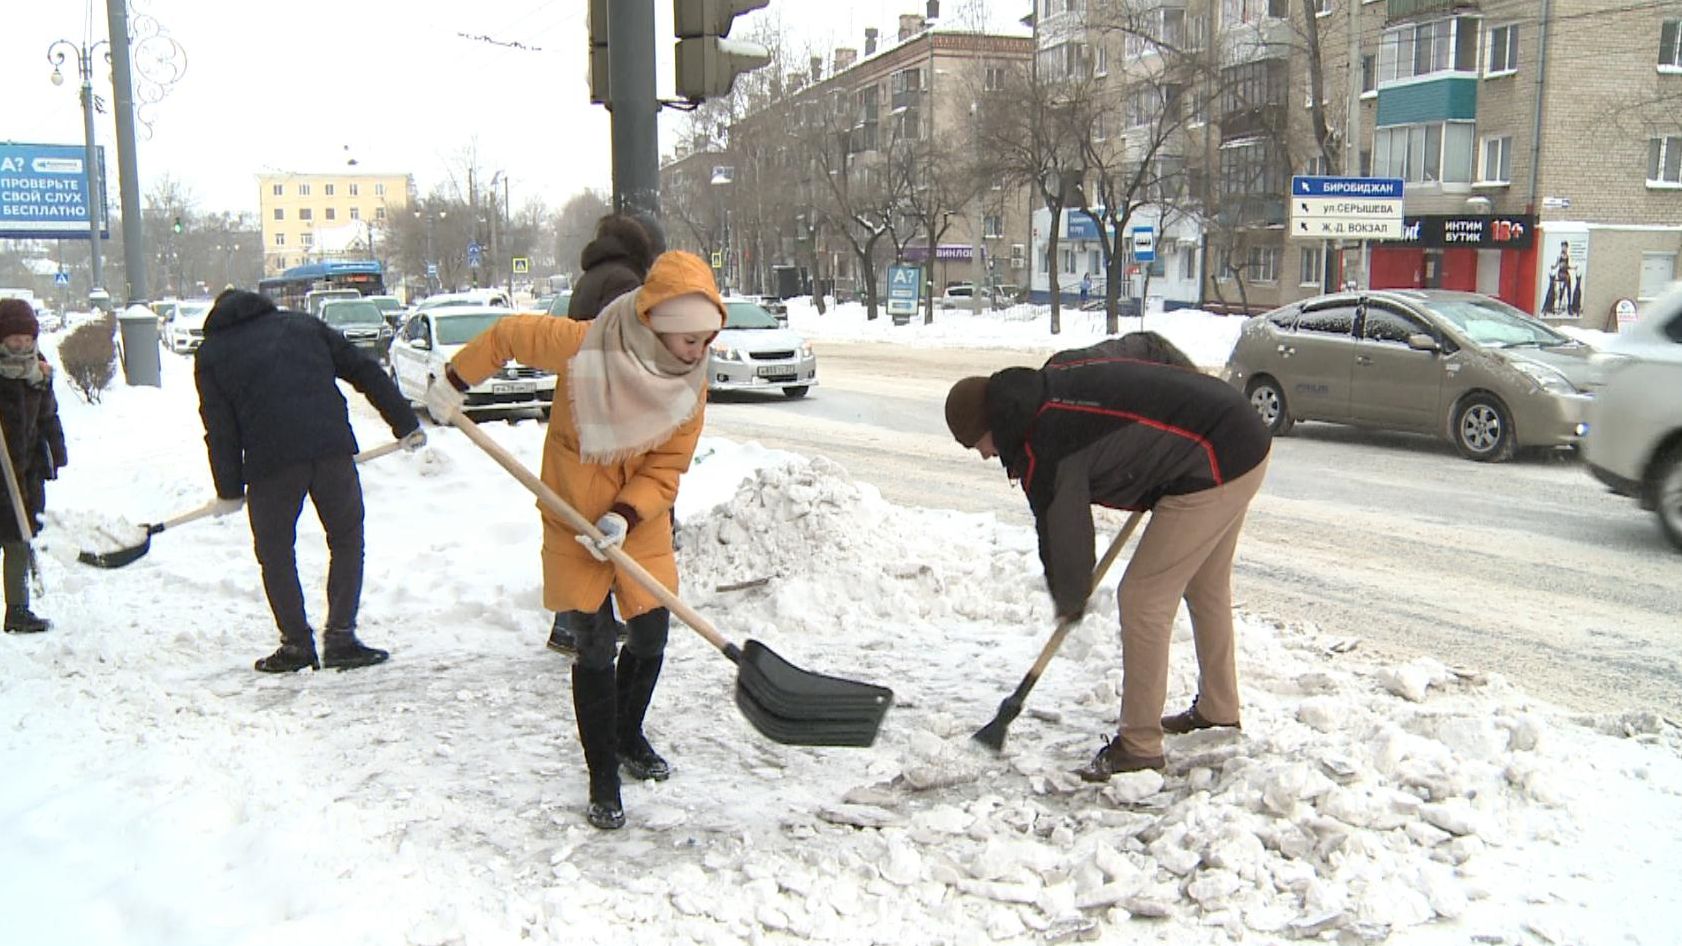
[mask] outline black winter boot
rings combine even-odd
[[[576,641],[571,626],[571,612],[565,611],[558,611],[555,616],[546,646],[550,649],[563,654],[576,655]]]
[[[4,618],[4,629],[6,633],[23,634],[43,633],[51,628],[51,622],[35,614],[26,606],[7,606]]]
[[[593,827],[606,830],[619,829],[625,824],[616,754],[616,703],[614,689],[614,672],[612,668],[590,669],[574,664],[572,674],[573,698],[576,718],[589,774],[589,804],[586,818]]]
[[[267,673],[290,673],[306,668],[319,669],[320,665],[313,647],[307,647],[284,642],[272,655],[257,660],[254,665],[257,671]]]
[[[639,657],[627,648],[622,648],[618,658],[616,683],[618,718],[618,759],[624,770],[637,779],[663,781],[669,778],[671,773],[669,765],[651,746],[643,734],[642,725],[663,665],[663,654],[650,658]]]
[[[323,636],[322,666],[333,669],[346,670],[383,663],[389,658],[389,651],[366,646],[358,640],[353,629],[342,629],[328,628]]]

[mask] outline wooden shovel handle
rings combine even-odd
[[[0,426],[0,466],[3,466],[5,485],[8,490],[20,537],[26,543],[32,542],[34,537],[32,518],[27,511],[14,465],[12,461],[3,426]]]
[[[560,517],[571,527],[592,540],[601,541],[602,533],[551,488],[458,409],[451,412],[448,420],[533,493],[544,507]],[[734,659],[738,650],[702,616],[687,605],[619,546],[610,546],[605,553],[613,564],[656,597],[661,603],[719,650]]]
[[[1133,511],[1107,550],[1094,571],[1088,596],[1096,592],[1103,582],[1105,575],[1127,541],[1136,529],[1143,516],[1142,511]],[[1079,623],[1079,619],[1060,621],[1029,672],[1025,681],[1037,680],[1074,626]]]
[[[148,534],[153,534],[203,518],[212,514],[218,501],[212,500],[204,505],[159,524],[146,526]],[[402,442],[397,440],[354,454],[353,461],[359,464],[391,454],[402,448]]]

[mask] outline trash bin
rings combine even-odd
[[[126,381],[131,386],[161,386],[159,345],[158,340],[157,314],[147,306],[136,304],[127,307],[118,315],[120,352]]]

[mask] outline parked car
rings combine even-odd
[[[305,312],[313,316],[320,317],[322,307],[329,302],[339,300],[360,300],[365,297],[356,289],[322,289],[305,292],[304,301]]]
[[[1388,290],[1316,296],[1246,320],[1228,363],[1225,376],[1246,395],[1272,433],[1284,436],[1296,422],[1313,420],[1433,434],[1448,439],[1466,458],[1482,461],[1507,460],[1517,448],[1572,446],[1584,435],[1594,369],[1589,361],[1594,349],[1496,299],[1474,293],[1437,290]]]
[[[788,313],[785,301],[768,295],[751,295],[741,297],[757,304],[771,314],[781,326],[786,327],[788,323]]]
[[[378,305],[368,298],[328,300],[320,306],[319,317],[328,325],[338,330],[358,349],[378,361],[385,360],[393,333]]]
[[[1614,492],[1637,500],[1642,509],[1654,511],[1664,535],[1682,551],[1682,289],[1675,289],[1643,310],[1638,320],[1609,341],[1595,359],[1603,374],[1589,416],[1589,429],[1583,443],[1583,457],[1590,471]]]
[[[501,290],[488,289],[434,294],[419,301],[414,307],[415,311],[444,307],[454,307],[469,306],[511,308],[511,303],[507,295]]]
[[[725,299],[727,317],[724,327],[712,343],[709,367],[709,388],[714,391],[779,390],[788,398],[803,398],[816,383],[816,359],[809,342],[790,330],[780,326],[776,318],[761,305],[748,299]]]
[[[969,308],[972,304],[976,288],[970,283],[953,283],[947,285],[942,295],[937,301],[942,308]]]
[[[214,304],[204,300],[203,302],[176,302],[168,304],[167,329],[163,335],[171,351],[182,354],[195,352],[202,342],[205,319]]]
[[[402,393],[412,402],[423,403],[425,391],[432,378],[442,376],[446,364],[467,342],[513,312],[512,308],[463,305],[421,310],[411,315],[391,342],[388,355],[391,376]],[[505,415],[536,410],[547,419],[554,394],[556,379],[552,372],[511,363],[491,377],[467,390],[464,411],[471,415]]]

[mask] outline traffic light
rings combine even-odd
[[[674,0],[676,44],[676,92],[679,98],[696,102],[729,94],[736,76],[768,64],[771,58],[769,50],[762,44],[725,39],[735,18],[750,11],[766,7],[770,0]]]
[[[183,232],[183,226],[182,219],[178,216],[174,218],[172,230],[175,234],[179,234]]]

